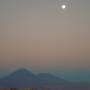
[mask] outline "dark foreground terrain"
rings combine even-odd
[[[64,86],[66,87],[62,86],[57,86],[59,87],[49,87],[37,88],[0,88],[0,90],[90,90],[90,86],[86,87],[82,86]]]

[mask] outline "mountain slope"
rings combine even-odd
[[[61,85],[67,83],[65,82],[68,82],[63,79],[55,76],[49,73],[42,73],[38,75],[38,76],[42,82],[43,84],[54,85]]]
[[[19,88],[23,87],[21,88],[32,87],[38,87],[49,86],[56,85],[60,85],[65,83],[65,80],[61,79],[50,74],[45,74],[45,73],[37,75],[35,75],[31,72],[25,69],[22,69],[18,70],[14,72],[8,76],[4,78],[0,79],[0,87],[14,87]]]

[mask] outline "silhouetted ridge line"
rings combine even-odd
[[[12,87],[13,88],[14,87],[19,88],[34,87],[39,87],[50,86],[57,85],[61,85],[67,82],[61,78],[59,78],[51,74],[45,73],[44,73],[37,75],[33,74],[33,73],[26,69],[20,69],[12,73],[6,77],[5,77],[1,79],[0,80],[0,87],[8,87],[8,88]]]

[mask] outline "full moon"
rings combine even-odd
[[[61,5],[62,10],[63,9],[66,9],[66,5]]]

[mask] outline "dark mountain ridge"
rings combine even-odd
[[[6,77],[0,79],[0,87],[6,87],[7,88],[11,87],[22,88],[20,87],[24,88],[28,87],[26,88],[31,87],[39,87],[50,86],[63,85],[68,81],[66,81],[63,79],[55,76],[51,74],[45,73],[41,73],[43,74],[36,75],[26,69],[20,69],[12,73]]]

